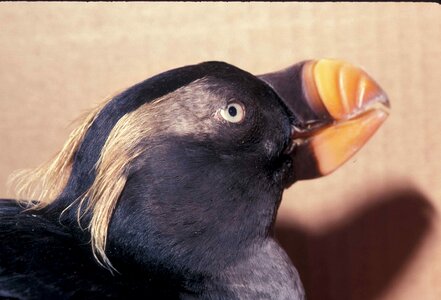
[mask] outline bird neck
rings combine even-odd
[[[194,297],[195,294],[199,297],[206,299],[259,299],[263,298],[268,299],[304,299],[304,290],[298,273],[286,254],[272,238],[268,238],[260,246],[247,249],[246,254],[239,260],[222,270],[204,277],[204,282],[188,282],[188,292],[182,293],[182,299]]]

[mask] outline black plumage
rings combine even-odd
[[[273,226],[284,189],[300,178],[293,163],[293,125],[301,125],[298,116],[265,80],[225,63],[208,62],[169,71],[135,85],[109,101],[92,117],[71,158],[66,181],[56,197],[40,207],[38,200],[21,205],[15,201],[0,199],[0,297],[16,299],[93,299],[126,297],[156,299],[304,299],[304,294],[299,275],[287,256],[272,237]],[[107,191],[116,199],[107,204]],[[291,96],[296,101],[305,95],[300,94]],[[107,223],[99,218],[110,217]]]

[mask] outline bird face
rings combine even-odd
[[[388,116],[389,103],[386,95],[376,83],[362,70],[347,63],[333,60],[304,61],[284,70],[256,77],[239,69],[231,68],[224,73],[220,72],[199,79],[156,102],[150,109],[157,110],[156,115],[161,117],[155,121],[156,132],[167,132],[166,136],[187,137],[188,140],[203,141],[205,149],[211,147],[221,157],[240,157],[241,167],[246,160],[252,165],[261,164],[287,187],[297,180],[315,178],[331,173],[357,152]]]
[[[192,155],[199,158],[203,165],[223,162],[238,166],[229,170],[255,168],[257,163],[270,169],[270,164],[279,160],[290,139],[291,125],[289,114],[274,92],[265,84],[244,71],[240,78],[220,78],[209,76],[197,80],[186,86],[151,103],[145,105],[146,116],[143,118],[148,119],[146,127],[153,128],[140,145],[147,153],[140,158],[138,165],[143,165],[142,160],[151,157],[169,157],[162,153],[151,154],[153,143],[156,149],[161,148],[177,155]],[[247,79],[249,81],[242,83],[237,81]]]

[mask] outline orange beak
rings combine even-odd
[[[389,113],[389,102],[386,95],[378,85],[367,73],[360,69],[342,61],[324,59],[315,61],[307,61],[282,71],[260,76],[261,79],[268,83],[279,96],[294,116],[295,120],[292,127],[291,146],[287,153],[292,157],[295,172],[294,176],[296,180],[316,178],[331,173],[354,155],[370,138],[385,120]],[[298,96],[291,96],[296,91]],[[291,81],[291,87],[288,86]]]

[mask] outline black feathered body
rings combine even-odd
[[[92,255],[89,245],[80,241],[66,228],[46,219],[40,215],[27,211],[9,200],[0,200],[0,217],[2,221],[0,225],[0,298],[11,299],[119,299],[123,298],[164,299],[295,299],[303,295],[303,289],[296,270],[292,267],[287,256],[274,241],[268,240],[262,246],[245,253],[241,258],[224,270],[213,269],[209,280],[202,273],[185,278],[171,272],[147,270],[137,267],[129,260],[119,259],[117,265],[122,272],[113,274],[96,263]],[[284,277],[280,276],[281,272],[286,272],[290,281],[286,282]],[[272,258],[272,264],[264,264]],[[277,278],[284,279],[277,283]]]

